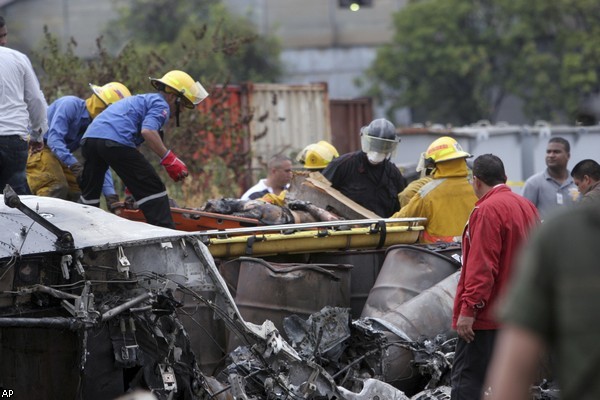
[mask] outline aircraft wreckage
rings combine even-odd
[[[45,197],[18,196],[7,186],[0,209],[0,388],[12,392],[13,398],[114,399],[133,390],[147,390],[160,399],[449,399],[448,377],[456,338],[449,329],[454,291],[458,277],[460,247],[452,246],[389,245],[380,239],[370,249],[305,252],[290,255],[253,253],[240,257],[212,256],[210,246],[223,246],[223,233],[187,232],[166,229],[124,219],[96,208]],[[312,232],[318,242],[324,238],[324,225]],[[419,220],[406,221],[407,230],[418,230]],[[327,229],[353,231],[338,225]],[[370,233],[381,235],[381,225]]]

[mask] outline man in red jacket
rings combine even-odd
[[[464,231],[462,241],[463,264],[455,298],[452,325],[459,335],[452,370],[452,400],[472,400],[481,398],[486,371],[492,354],[495,339],[499,324],[495,316],[495,308],[498,298],[502,295],[511,275],[514,258],[527,237],[532,227],[540,221],[536,207],[527,199],[512,192],[506,184],[506,177],[503,163],[497,156],[486,154],[475,159],[473,166],[473,187],[478,200],[470,216]]]

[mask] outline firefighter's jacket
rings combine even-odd
[[[460,242],[462,233],[470,213],[474,207],[477,198],[468,179],[468,169],[465,158],[438,163],[432,176],[433,180],[425,185],[417,192],[406,206],[392,216],[392,218],[423,217],[427,218],[424,229],[419,238],[419,243],[452,242]]]

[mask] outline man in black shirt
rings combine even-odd
[[[352,153],[348,153],[331,161],[322,173],[331,183],[333,187],[352,200],[382,217],[389,217],[400,209],[398,195],[406,186],[406,180],[394,163],[390,161],[390,157],[393,153],[399,140],[396,134],[396,127],[389,121],[383,118],[374,120],[367,126],[360,129],[362,150]]]

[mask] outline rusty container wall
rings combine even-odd
[[[242,316],[245,320],[260,325],[266,320],[271,320],[283,335],[283,318],[294,314],[307,319],[311,314],[321,310],[324,306],[345,307],[350,307],[350,272],[353,266],[340,264],[300,264],[270,263],[261,259],[245,257],[240,257],[237,285],[227,284],[235,287],[235,301]],[[228,350],[232,349],[239,344],[236,340],[228,340]],[[223,276],[235,280],[236,273],[229,274],[222,272]],[[236,263],[229,263],[226,268],[236,268]]]
[[[6,390],[13,390],[13,398],[22,399],[34,399],[43,397],[49,399],[75,399],[77,395],[77,387],[79,383],[79,346],[76,333],[69,331],[35,328],[2,328],[0,332],[0,388]]]
[[[225,327],[223,321],[219,319],[215,319],[213,310],[205,304],[188,294],[177,292],[177,299],[184,304],[183,307],[177,309],[178,316],[188,334],[192,350],[196,357],[198,365],[204,374],[213,375],[215,370],[225,355],[226,340]],[[215,297],[215,292],[209,291],[199,291],[198,294],[209,300],[214,301]]]
[[[396,245],[387,249],[384,263],[375,283],[370,292],[361,316],[366,317],[378,318],[419,294],[424,290],[431,287],[456,271],[461,266],[457,260],[435,251],[433,246]]]
[[[250,126],[252,152],[254,157],[252,167],[257,174],[264,172],[264,165],[271,156],[278,154],[294,157],[305,147],[309,144],[324,140],[331,141],[330,116],[328,88],[326,83],[301,84],[297,85],[277,84],[261,84],[256,83],[244,85],[245,93],[244,100],[248,102],[244,106],[249,109],[253,116]]]
[[[335,263],[352,265],[350,289],[350,300],[351,314],[353,319],[359,318],[366,302],[370,291],[374,284],[380,271],[385,258],[385,248],[378,250],[353,250],[334,252],[327,252],[313,253],[309,254],[309,262],[312,263],[337,264]]]
[[[339,153],[343,154],[356,151],[361,149],[360,137],[359,133],[361,128],[369,124],[373,119],[373,112],[372,97],[361,98],[345,100],[332,99],[330,102],[331,124],[332,143]]]
[[[389,331],[386,335],[390,343],[406,341],[415,341],[427,338],[432,339],[440,333],[448,338],[455,337],[456,333],[451,328],[452,314],[455,294],[460,272],[455,272],[433,286],[378,318],[379,321],[385,321],[385,325]],[[413,352],[404,347],[391,345],[384,361],[387,366],[384,376],[382,380],[407,393],[413,392],[421,375],[411,367],[411,361],[415,359]]]
[[[243,93],[242,87],[238,85],[231,85],[225,86],[217,85],[211,89],[210,95],[196,107],[202,115],[209,116],[212,131],[201,130],[198,133],[203,145],[198,147],[194,157],[204,160],[217,157],[226,164],[232,166],[237,166],[237,179],[240,195],[244,192],[246,188],[254,184],[253,177],[250,172],[251,162],[250,128],[246,121],[248,117],[249,110],[244,106]]]

